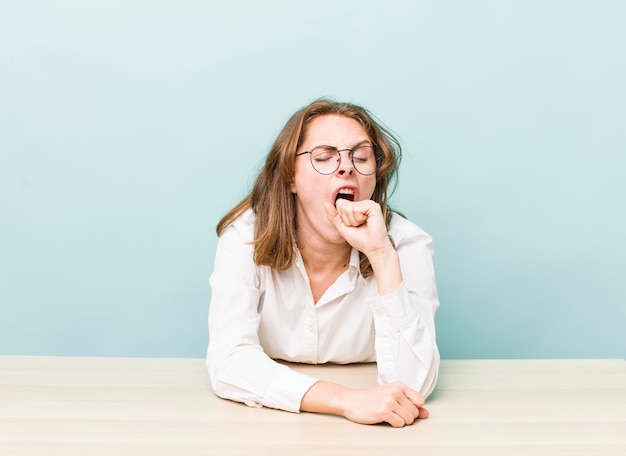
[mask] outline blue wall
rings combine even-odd
[[[441,305],[437,318],[439,344],[444,357],[626,357],[625,209],[626,125],[626,3],[619,1],[282,1],[106,1],[6,1],[0,8],[0,354],[151,356],[204,356],[207,338],[206,317],[210,294],[208,283],[216,241],[214,226],[221,216],[245,194],[268,147],[292,111],[325,94],[365,105],[398,134],[406,151],[393,204],[434,236]]]

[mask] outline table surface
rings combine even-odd
[[[235,455],[239,454],[272,455],[354,454],[363,455],[488,455],[535,454],[626,455],[626,362],[622,360],[443,360],[436,390],[427,402],[431,417],[398,430],[387,425],[359,425],[337,416],[306,413],[297,414],[264,408],[259,409],[220,399],[212,393],[203,359],[91,358],[57,357],[0,357],[0,455]],[[373,386],[376,382],[375,364],[358,365],[295,365],[295,369],[332,381],[355,387]]]

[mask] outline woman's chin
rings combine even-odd
[[[343,236],[335,229],[333,229],[333,230],[326,239],[331,243],[335,244],[342,245],[346,244],[347,242]]]

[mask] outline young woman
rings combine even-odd
[[[360,424],[387,422],[397,428],[429,415],[423,403],[435,386],[440,361],[435,337],[434,314],[439,305],[434,276],[431,238],[420,228],[389,209],[388,198],[402,153],[398,141],[361,106],[321,99],[301,109],[292,116],[278,136],[250,194],[221,220],[217,227],[219,238],[211,281],[212,295],[209,313],[209,343],[207,361],[212,387],[218,396],[256,406],[265,406],[295,412],[303,411],[339,414]],[[370,389],[356,390],[300,374],[275,360],[303,363],[334,363],[377,362],[379,386]]]

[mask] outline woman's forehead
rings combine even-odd
[[[308,122],[304,130],[304,138],[303,143],[314,142],[315,145],[324,144],[336,146],[350,146],[364,140],[370,140],[369,136],[364,128],[358,120],[350,117],[334,114],[326,114],[315,118]]]

